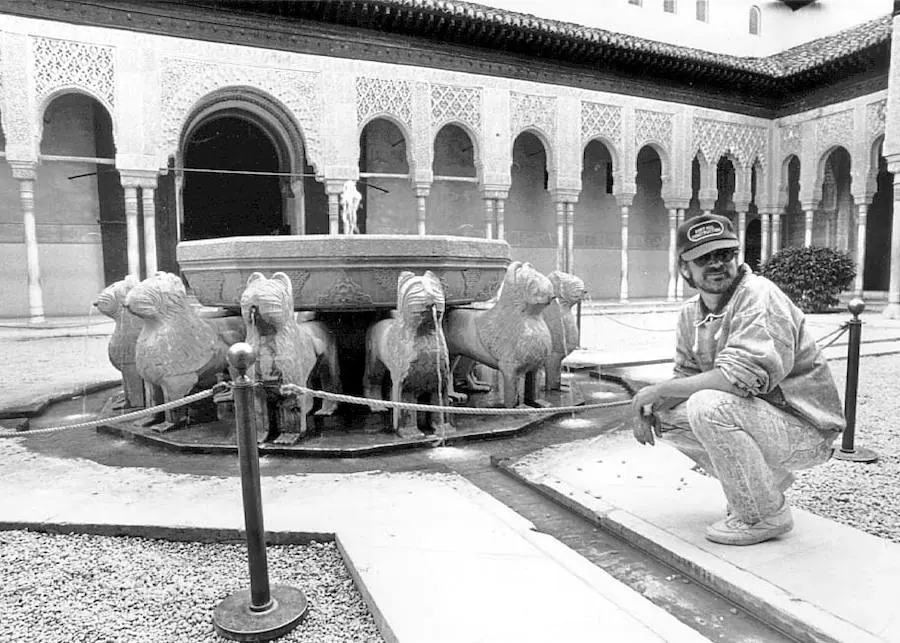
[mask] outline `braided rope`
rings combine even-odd
[[[175,408],[181,407],[206,398],[225,390],[230,386],[226,383],[221,383],[210,389],[152,407],[122,415],[112,416],[70,425],[52,427],[23,431],[17,431],[0,427],[0,438],[21,437],[73,429],[94,428],[102,425],[119,423],[137,419]]]
[[[631,399],[613,402],[568,406],[537,408],[530,407],[514,408],[482,408],[445,406],[374,399],[316,390],[293,384],[286,384],[281,386],[282,395],[291,394],[309,395],[316,397],[372,407],[396,408],[410,410],[435,412],[439,411],[450,414],[477,415],[543,415],[619,407],[631,404]]]

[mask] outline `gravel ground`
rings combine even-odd
[[[900,433],[900,426],[897,422],[897,408],[900,397],[900,355],[889,355],[876,357],[863,357],[860,364],[860,381],[858,389],[857,417],[854,446],[874,450],[879,457],[876,462],[867,464],[834,459],[816,468],[796,472],[797,480],[787,495],[792,505],[900,544]],[[831,361],[832,372],[843,396],[846,379],[846,360]],[[834,445],[840,448],[840,436]]]
[[[214,608],[233,591],[250,588],[245,545],[173,542],[135,538],[80,535],[52,535],[22,531],[0,532],[0,568],[4,571],[0,587],[0,641],[52,643],[180,643],[226,641],[215,633],[211,620]],[[313,542],[305,546],[271,546],[267,548],[270,583],[291,585],[303,591],[310,603],[308,614],[296,629],[278,640],[315,643],[379,642],[383,640],[334,543]]]

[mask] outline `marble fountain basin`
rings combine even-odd
[[[262,272],[268,277],[279,270],[291,278],[296,310],[341,311],[391,309],[396,307],[398,274],[407,269],[421,275],[425,270],[432,270],[442,282],[447,306],[457,306],[488,300],[495,295],[503,280],[509,260],[509,246],[505,241],[470,237],[434,235],[289,235],[233,237],[180,242],[175,251],[183,275],[200,303],[207,306],[239,309],[241,295],[252,272]]]

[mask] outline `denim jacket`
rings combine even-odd
[[[739,268],[739,280],[730,297],[718,313],[709,311],[697,295],[689,300],[682,310],[678,321],[675,366],[675,377],[689,376],[716,368],[745,396],[756,396],[811,424],[822,432],[841,432],[845,427],[843,406],[826,360],[806,326],[804,315],[777,286],[767,279],[757,275],[745,264]]]

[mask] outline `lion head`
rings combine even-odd
[[[544,306],[548,305],[554,296],[554,290],[553,285],[547,277],[534,269],[530,263],[517,261],[511,263],[507,268],[506,275],[498,297],[498,306],[502,303],[515,303],[525,306],[539,305]]]
[[[284,327],[294,319],[294,302],[292,286],[289,276],[282,272],[277,272],[270,278],[266,278],[261,272],[255,272],[249,277],[244,291],[241,296],[241,309],[244,322],[247,327],[255,327],[263,334],[267,334],[269,330],[276,330]]]
[[[117,281],[111,284],[98,294],[93,304],[97,310],[108,317],[115,319],[124,307],[127,295],[139,282],[138,278],[133,275],[127,275],[123,280]]]
[[[160,271],[135,285],[128,293],[125,300],[125,307],[133,314],[143,319],[153,319],[173,317],[184,311],[187,306],[187,295],[184,284],[179,276],[171,273]]]
[[[583,280],[575,275],[556,270],[550,273],[548,277],[553,285],[555,295],[561,305],[572,306],[583,300],[587,292]]]
[[[445,297],[442,285],[437,276],[432,271],[428,270],[421,276],[416,276],[412,271],[404,271],[398,277],[397,313],[405,323],[416,326],[434,320],[436,315],[439,324],[445,310]]]

